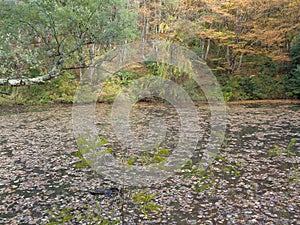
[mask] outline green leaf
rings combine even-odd
[[[149,203],[145,208],[151,211],[155,212],[159,211],[163,209],[163,207],[157,204],[151,203]]]
[[[287,147],[287,150],[290,151],[292,147],[297,141],[296,137],[295,139],[294,137],[290,142]]]
[[[103,151],[99,152],[99,155],[107,154],[112,152],[112,148],[109,148]]]
[[[100,141],[97,143],[97,147],[99,147],[103,145],[107,144],[107,139],[103,137],[102,137]]]
[[[268,153],[269,156],[274,157],[279,156],[278,152],[273,150],[269,150]]]
[[[127,162],[128,165],[133,165],[135,163],[135,159],[133,158],[129,158]]]
[[[200,180],[201,183],[207,180],[208,178],[206,175],[204,178],[203,176]]]
[[[169,156],[170,154],[169,150],[165,149],[160,149],[162,150],[159,150],[157,154],[160,155],[164,155]]]
[[[186,173],[188,174],[184,174],[183,177],[185,179],[192,177],[192,174],[190,173]]]
[[[81,152],[79,151],[77,151],[73,153],[74,156],[80,158],[81,159],[83,157]]]
[[[76,168],[81,168],[90,166],[90,165],[86,160],[80,163],[76,164]]]
[[[209,184],[205,184],[200,186],[200,185],[197,186],[196,191],[199,192],[204,191],[212,187],[212,185],[210,182]]]
[[[214,157],[219,160],[224,161],[226,161],[226,158],[220,155],[216,154]]]
[[[161,157],[157,155],[156,155],[152,158],[151,163],[159,163],[167,160],[166,159],[166,158]]]
[[[87,153],[90,153],[91,151],[91,149],[89,147],[79,146],[80,151],[81,155],[83,155]]]

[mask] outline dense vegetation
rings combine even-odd
[[[189,48],[206,61],[223,87],[224,96],[227,101],[238,100],[257,99],[300,98],[300,92],[300,5],[298,0],[245,0],[216,1],[212,0],[186,0],[102,1],[83,0],[77,1],[6,1],[2,0],[0,16],[0,82],[0,102],[35,103],[72,102],[75,90],[87,67],[104,53],[120,44],[141,39],[143,41],[162,39],[180,44]],[[121,88],[138,77],[145,75],[164,75],[181,82],[195,100],[201,91],[195,84],[184,80],[182,75],[165,65],[146,63],[138,69],[127,68],[117,74],[106,84],[104,93],[108,94],[100,99],[109,102]]]

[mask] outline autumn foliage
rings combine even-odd
[[[219,77],[226,90],[242,92],[242,95],[231,93],[228,99],[267,98],[281,98],[285,96],[285,91],[283,77],[290,72],[287,68],[291,61],[290,52],[297,41],[300,25],[299,21],[300,15],[300,2],[296,0],[187,0],[178,1],[145,0],[140,8],[140,27],[143,39],[167,39],[189,47],[205,60]],[[271,85],[273,90],[259,90]]]
[[[11,71],[18,77],[35,77],[49,68],[52,64],[61,66],[61,71],[66,68],[80,70],[80,77],[85,67],[93,61],[93,57],[100,55],[118,44],[136,40],[148,41],[162,39],[177,43],[190,49],[207,62],[223,87],[226,100],[262,99],[269,98],[298,98],[299,82],[300,81],[296,59],[300,53],[296,49],[299,42],[300,26],[300,0],[152,0],[122,1],[105,5],[109,10],[104,10],[93,1],[85,0],[74,8],[70,1],[58,1],[50,6],[55,10],[53,14],[48,14],[47,8],[43,8],[36,16],[21,14],[19,18],[10,16],[8,11],[3,10],[0,16],[2,20],[1,27],[18,27],[23,33],[18,34],[30,42],[34,39],[35,45],[29,52],[19,52],[25,42],[19,42],[12,38],[13,43],[6,43],[9,39],[2,40],[2,49],[4,53],[0,55],[2,63],[9,56],[7,67],[2,65],[0,69],[0,78],[14,76],[3,72]],[[17,46],[11,55],[5,53],[5,45],[10,46]],[[36,26],[32,26],[31,17],[35,19],[44,19]],[[15,60],[18,68],[9,68]],[[37,26],[46,32],[36,32]],[[67,56],[61,64],[60,56]],[[42,47],[48,51],[41,52]],[[99,20],[104,24],[96,24]],[[100,32],[100,40],[96,38]],[[13,21],[12,26],[7,21]],[[93,6],[94,11],[88,6]],[[2,28],[2,34],[6,32]],[[31,4],[36,2],[31,0]]]

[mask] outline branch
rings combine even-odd
[[[0,86],[8,85],[9,86],[24,86],[34,84],[41,84],[46,82],[44,81],[50,80],[53,78],[58,77],[63,69],[58,69],[58,66],[62,64],[67,57],[71,55],[79,49],[81,45],[80,44],[78,45],[67,53],[63,55],[60,55],[60,57],[51,70],[46,74],[38,77],[32,78],[6,78],[0,79]]]
[[[62,65],[67,57],[68,57],[78,50],[82,45],[86,44],[87,43],[83,43],[79,44],[67,53],[63,55],[60,55],[60,57],[55,64],[51,70],[46,74],[38,77],[32,78],[6,78],[0,79],[0,86],[8,85],[9,86],[24,86],[34,84],[39,84],[44,83],[44,82],[60,75],[62,70],[64,70],[62,68],[58,69],[58,66]]]
[[[0,91],[0,95],[11,95],[11,93],[7,92]]]
[[[34,78],[19,78],[21,79],[13,78],[14,79],[6,78],[0,79],[0,86],[8,85],[9,86],[21,86],[33,84],[39,84],[44,83],[44,82],[60,75],[60,72],[57,68],[58,64],[56,64],[49,72],[48,74]]]
[[[70,70],[81,69],[85,69],[91,67],[86,65],[82,65],[80,66],[67,67],[63,67],[62,70]]]

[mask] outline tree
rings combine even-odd
[[[292,47],[290,53],[291,60],[290,67],[290,71],[287,75],[286,84],[286,89],[290,97],[294,97],[298,99],[300,98],[300,36],[299,34],[297,41],[296,39],[295,43]]]
[[[25,85],[33,83],[41,83],[52,78],[60,75],[64,70],[88,67],[96,57],[106,51],[114,45],[134,38],[136,34],[136,16],[128,2],[121,0],[108,1],[81,0],[75,1],[61,0],[53,1],[49,0],[41,1],[37,0],[15,1],[7,1],[1,0],[0,5],[1,9],[0,14],[0,58],[1,62],[0,71],[0,85],[9,85],[14,86]]]
[[[218,67],[231,73],[237,72],[241,69],[244,57],[248,55],[262,55],[280,63],[290,60],[288,56],[292,42],[297,35],[300,27],[300,7],[299,0],[270,0],[266,1],[262,0],[221,0],[217,1],[213,0],[190,0],[180,2],[180,11],[178,15],[179,19],[176,26],[176,36],[179,41],[192,45],[196,44],[201,57],[206,60],[216,58],[218,62]],[[209,57],[212,49],[216,51]]]

